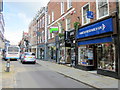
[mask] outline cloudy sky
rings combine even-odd
[[[28,32],[28,26],[30,22],[33,18],[37,12],[42,6],[46,6],[49,0],[43,0],[45,1],[39,0],[40,1],[32,0],[34,1],[30,0],[23,0],[22,2],[22,0],[15,2],[17,0],[4,0],[3,7],[3,12],[5,24],[5,35],[6,39],[8,39],[11,43],[12,44],[18,44],[18,42],[22,39],[22,35],[23,31]]]

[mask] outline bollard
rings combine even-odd
[[[6,72],[9,72],[10,70],[10,59],[8,59],[6,65]]]

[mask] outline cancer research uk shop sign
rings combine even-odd
[[[78,30],[77,35],[76,34],[77,39],[87,37],[96,35],[105,33],[109,32],[113,32],[113,25],[112,18],[108,18],[110,19],[107,19],[103,21],[90,25],[83,28],[81,28]]]

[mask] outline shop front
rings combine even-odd
[[[116,46],[117,40],[116,42],[117,36],[115,28],[116,25],[114,21],[115,21],[115,18],[111,18],[113,17],[102,20],[98,22],[96,22],[88,26],[82,27],[78,30],[76,38],[77,38],[78,54],[78,56],[77,67],[84,70],[97,70],[97,73],[100,74],[109,76],[117,78],[117,71],[118,73],[117,64],[117,60],[118,62],[117,55],[117,44]]]
[[[49,60],[53,60],[52,61],[54,60],[55,62],[56,58],[56,49],[55,42],[51,42],[53,43],[50,43],[47,45],[48,49],[48,56]]]
[[[35,45],[33,46],[31,46],[31,52],[34,52],[37,58],[37,46]],[[24,51],[24,50],[23,49],[23,51]]]
[[[75,29],[74,28],[68,31],[66,31],[65,40],[65,42],[69,44],[70,48],[69,48],[70,62],[71,66],[75,66]]]
[[[39,45],[38,48],[38,58],[42,60],[44,60],[44,52],[45,54],[44,50],[45,46],[44,48],[45,45],[43,44],[41,45]]]
[[[66,43],[65,40],[61,40],[59,41],[60,47],[60,53],[59,51],[60,55],[59,54],[60,58],[60,63],[65,64],[70,64],[70,51],[71,49],[70,44]]]

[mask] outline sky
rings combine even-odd
[[[45,1],[41,0],[37,1],[35,0],[31,1],[33,0],[19,0],[21,1],[13,0],[3,0],[3,13],[5,25],[5,38],[10,41],[10,43],[15,45],[19,43],[22,38],[22,35],[23,31],[26,32],[28,32],[28,28],[31,21],[35,16],[37,14],[38,10],[40,10],[41,7],[46,6],[49,0],[43,0]]]

